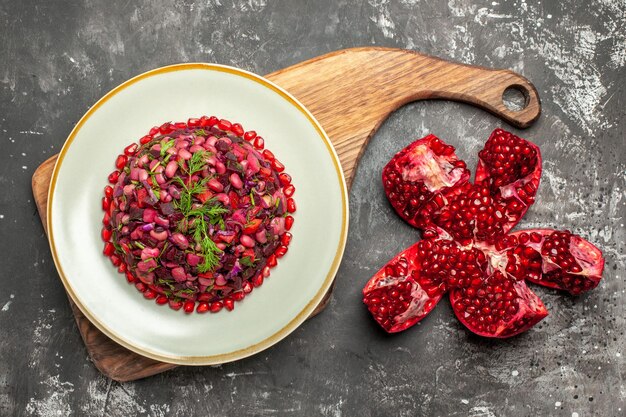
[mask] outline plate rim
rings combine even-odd
[[[47,236],[54,264],[64,287],[71,299],[90,322],[113,341],[138,354],[159,361],[179,365],[215,365],[239,360],[260,352],[276,344],[293,332],[305,321],[319,304],[333,284],[344,253],[347,239],[349,218],[348,191],[340,160],[332,143],[320,123],[300,101],[281,87],[263,77],[248,71],[231,66],[220,64],[195,62],[174,64],[156,68],[142,73],[127,80],[110,90],[84,113],[65,140],[54,166],[47,196],[46,224],[48,232]],[[84,124],[107,101],[126,88],[152,76],[186,70],[203,70],[223,72],[242,77],[257,83],[279,95],[303,114],[315,129],[330,155],[340,184],[342,211],[342,227],[335,256],[325,278],[317,292],[300,311],[283,327],[264,339],[252,345],[231,352],[202,356],[167,355],[136,346],[99,321],[80,301],[74,292],[59,262],[52,223],[52,209],[58,174],[72,143]]]

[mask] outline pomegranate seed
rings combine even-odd
[[[296,204],[293,198],[288,198],[287,203],[287,211],[291,213],[294,213],[296,210]]]
[[[155,302],[159,305],[163,305],[167,303],[168,303],[168,298],[164,295],[160,295],[156,298]]]
[[[104,242],[108,242],[111,238],[112,234],[112,232],[110,229],[104,228],[103,227],[101,234],[102,239]]]
[[[283,192],[286,197],[292,197],[295,191],[295,187],[291,184],[284,187]]]
[[[285,173],[281,173],[280,175],[279,173],[279,180],[282,186],[286,186],[290,184],[292,180],[292,179],[290,175]]]
[[[183,304],[183,309],[185,313],[190,314],[194,311],[195,307],[195,302],[190,300],[186,300]]]
[[[122,170],[125,166],[128,160],[128,158],[126,155],[122,154],[118,156],[115,162],[115,165],[118,170]]]
[[[169,300],[169,307],[174,310],[176,311],[180,310],[183,306],[183,302],[181,301],[179,301]]]
[[[109,257],[113,255],[115,252],[115,246],[110,242],[106,242],[104,247],[103,254]]]
[[[119,266],[118,269],[118,273],[125,273],[127,269],[127,264],[122,262]]]
[[[285,166],[279,161],[275,159],[272,162],[271,160],[271,164],[274,170],[278,172],[283,172],[285,168]]]
[[[244,130],[241,124],[237,123],[233,123],[235,124],[232,124],[231,130],[235,135],[240,137],[244,134]]]
[[[292,227],[294,222],[294,218],[291,216],[286,216],[285,219],[285,229],[289,231]]]
[[[117,267],[121,265],[121,258],[118,256],[114,254],[110,256],[110,259],[112,263],[115,267]]]
[[[136,282],[135,285],[135,287],[138,291],[143,293],[144,292],[147,290],[147,286],[142,282]]]
[[[267,265],[272,268],[276,266],[277,264],[277,260],[276,255],[272,254],[267,259]]]
[[[120,175],[120,172],[118,171],[114,171],[109,174],[108,179],[109,183],[114,184],[116,183]]]
[[[264,280],[264,278],[262,274],[257,274],[253,279],[252,284],[254,287],[258,287],[261,286]]]
[[[282,257],[287,253],[289,247],[282,245],[275,250],[274,254],[275,254],[277,258],[281,258]]]
[[[281,241],[282,245],[287,246],[290,244],[292,238],[292,234],[288,232],[285,232],[281,237]]]
[[[246,294],[244,291],[238,291],[232,294],[233,301],[240,301],[244,299]]]
[[[110,200],[113,196],[113,189],[110,185],[106,185],[108,186],[105,186],[104,191],[105,196],[109,198]]]
[[[147,135],[140,138],[139,143],[142,145],[144,145],[148,143],[153,140],[153,136],[151,135]]]
[[[274,154],[270,151],[266,149],[266,150],[263,151],[262,154],[266,160],[271,161],[275,160],[275,158]]]
[[[154,299],[156,298],[158,294],[156,292],[151,289],[147,289],[147,290],[143,292],[143,294],[144,298],[149,299]]]
[[[157,126],[153,126],[155,127],[151,128],[148,135],[151,137],[153,137],[157,134],[159,133],[159,127]]]
[[[197,313],[205,313],[209,311],[209,303],[205,302],[200,302],[197,307],[196,310]]]
[[[232,311],[234,308],[234,302],[232,298],[231,298],[228,297],[223,300],[224,306],[227,310]]]
[[[216,313],[220,311],[223,307],[224,306],[222,302],[218,301],[214,302],[213,301],[210,305],[210,310],[212,313]]]
[[[259,150],[263,149],[264,147],[264,139],[260,136],[256,136],[256,137],[254,140],[254,147]]]
[[[244,140],[249,141],[253,140],[257,135],[255,131],[247,131],[249,132],[245,132],[243,138],[244,136]]]
[[[166,122],[159,127],[159,132],[162,134],[166,134],[171,133],[174,129],[174,128],[171,123],[167,122]]]
[[[253,289],[251,284],[249,283],[251,282],[246,282],[242,287],[244,293],[247,294],[251,292],[252,290]]]
[[[187,122],[187,125],[190,127],[199,127],[200,125],[200,119],[196,118],[189,118]]]
[[[225,119],[220,119],[217,125],[218,128],[224,131],[230,131],[232,127],[232,126],[231,122]]]
[[[103,197],[102,200],[102,210],[106,212],[108,212],[110,208],[111,203],[111,199],[108,197]]]
[[[126,278],[129,283],[133,283],[137,280],[136,279],[132,274],[131,272],[127,271],[125,274]]]

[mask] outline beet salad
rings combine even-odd
[[[295,189],[283,165],[264,145],[264,139],[253,131],[244,131],[242,125],[213,117],[203,117],[179,123],[166,123],[153,129],[137,143],[129,144],[115,161],[116,170],[109,175],[102,202],[104,212],[102,237],[105,242],[104,253],[118,269],[146,298],[189,313],[217,312],[225,308],[229,310],[269,276],[270,271],[287,252],[292,236],[290,232],[296,207],[293,197]]]

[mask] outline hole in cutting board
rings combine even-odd
[[[528,90],[524,87],[517,85],[513,85],[506,88],[502,96],[502,100],[505,106],[508,110],[517,112],[522,110],[527,107],[529,100],[529,95]]]

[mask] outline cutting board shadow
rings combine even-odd
[[[363,47],[336,51],[269,74],[265,77],[288,91],[307,107],[325,129],[337,152],[349,187],[352,181],[356,166],[370,138],[390,113],[409,102],[426,99],[444,99],[469,103],[492,113],[516,127],[527,128],[540,116],[541,107],[537,91],[527,79],[509,70],[497,70],[454,63],[406,50],[370,47]],[[132,352],[114,342],[96,328],[70,299],[70,303],[80,332],[93,363],[104,375],[121,382],[135,380],[156,374],[175,367],[176,365],[155,361]],[[32,178],[33,195],[45,229],[48,190],[57,155],[55,155],[38,167]],[[504,91],[511,88],[520,91],[525,98],[525,107],[517,111],[509,110],[503,102]],[[318,314],[326,307],[332,293],[332,287],[310,317]]]

